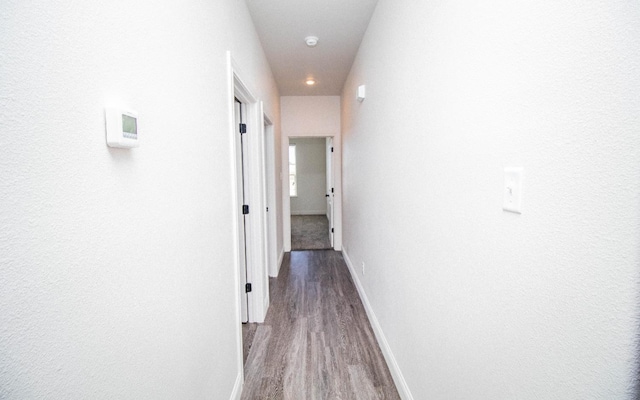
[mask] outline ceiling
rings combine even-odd
[[[306,95],[340,95],[341,91],[378,0],[245,0],[250,12],[279,89],[281,96]],[[308,35],[320,38],[315,48],[308,48],[304,40]],[[309,78],[315,79],[316,84],[310,87],[304,83]]]

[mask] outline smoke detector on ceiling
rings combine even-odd
[[[305,42],[308,47],[315,47],[317,44],[319,39],[315,36],[309,36],[305,38]]]

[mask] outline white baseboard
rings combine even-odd
[[[243,376],[242,372],[239,372],[230,397],[230,400],[240,400],[242,392],[243,384]]]
[[[265,320],[270,305],[270,298],[268,294],[268,289],[266,294],[265,292],[265,295],[263,299],[264,308],[264,312]],[[262,321],[263,323],[264,321],[264,320]]]
[[[292,211],[291,214],[293,216],[315,215],[326,215],[326,208],[325,210],[315,211]]]
[[[276,275],[271,277],[277,277],[279,274],[280,268],[281,268],[284,256],[284,249],[281,248],[279,252],[277,264]]]
[[[389,369],[401,399],[406,400],[414,400],[407,384],[387,341],[377,318],[373,310],[360,280],[345,248],[343,247],[342,253],[357,289],[365,309],[371,325]]]

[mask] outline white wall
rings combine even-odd
[[[326,200],[326,140],[322,138],[291,138],[289,141],[290,145],[296,144],[297,197],[290,197],[291,207],[291,215],[322,215],[326,214],[327,207]]]
[[[288,138],[295,137],[334,137],[334,185],[335,189],[334,204],[334,249],[341,250],[342,242],[342,200],[341,161],[342,157],[341,142],[340,96],[282,96],[280,100],[282,128],[282,174],[288,183]],[[290,200],[288,191],[284,191],[283,196],[283,235],[285,251],[291,251]]]
[[[600,0],[588,2],[437,2],[380,0],[344,89],[342,102],[344,247],[414,399],[636,399],[640,246],[640,7],[637,2]],[[525,168],[523,215],[502,212],[503,167]],[[356,86],[367,84],[367,98],[362,104],[355,101]],[[366,261],[366,275],[360,271],[361,262]]]
[[[152,2],[87,2],[74,0],[46,4],[8,0],[0,6],[0,161],[0,398],[17,399],[63,398],[74,399],[229,399],[240,374],[238,339],[237,279],[234,267],[230,126],[226,52],[230,50],[274,122],[279,136],[279,96],[244,2],[229,0],[206,2],[160,0]],[[114,101],[138,110],[141,147],[132,150],[110,149],[105,144],[103,107]]]
[[[283,136],[288,137],[323,137],[339,135],[341,127],[340,122],[340,96],[281,96],[282,122],[282,128]]]

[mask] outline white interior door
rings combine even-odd
[[[243,323],[249,322],[248,303],[248,294],[245,288],[248,281],[247,270],[247,224],[244,206],[246,203],[247,192],[246,165],[246,148],[247,144],[241,131],[241,124],[243,124],[243,106],[241,102],[236,99],[234,108],[235,124],[237,128],[236,145],[236,152],[237,190],[237,198],[240,203],[238,216],[239,234],[240,269],[239,273],[241,286],[241,319]]]
[[[333,138],[326,138],[326,187],[327,215],[329,223],[329,234],[331,246],[332,248],[334,245],[334,230],[333,226],[334,206],[334,197],[333,164]]]

